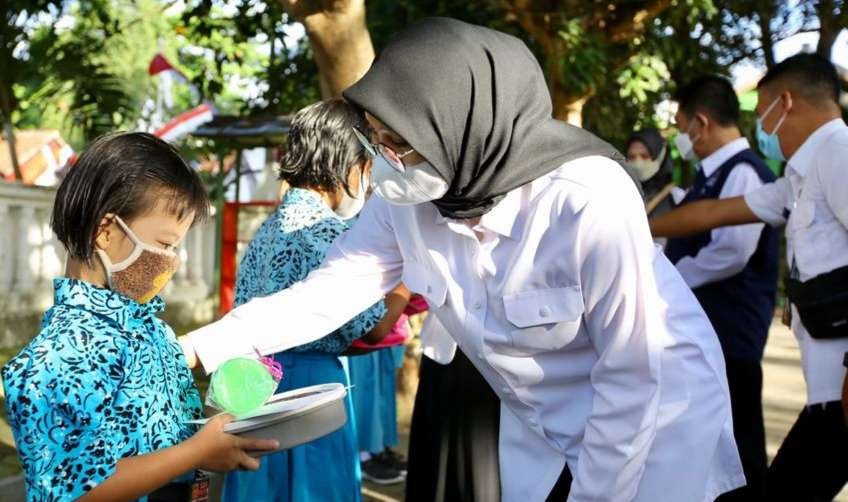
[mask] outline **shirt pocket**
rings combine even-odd
[[[553,288],[516,293],[504,296],[505,313],[508,320],[516,329],[512,329],[510,335],[514,348],[529,353],[558,350],[574,340],[578,333],[584,309],[582,293],[578,287]]]
[[[427,300],[428,305],[431,309],[435,309],[445,304],[447,293],[447,282],[440,274],[430,269],[422,264],[413,262],[414,263],[405,263],[402,274],[402,281],[411,292],[419,294]]]
[[[814,223],[816,210],[814,201],[810,200],[805,200],[803,201],[799,201],[795,208],[791,212],[788,224],[790,232],[795,233],[800,232],[810,227]]]

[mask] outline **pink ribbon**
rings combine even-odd
[[[259,361],[264,364],[276,382],[280,382],[283,376],[283,369],[281,364],[277,361],[271,357],[263,356],[254,346],[254,350],[259,358]]]

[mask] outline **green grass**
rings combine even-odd
[[[10,477],[19,474],[21,471],[21,467],[17,455],[16,450],[5,445],[0,445],[0,479]]]

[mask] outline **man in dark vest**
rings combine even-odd
[[[721,497],[722,501],[763,501],[767,463],[761,396],[762,392],[762,357],[775,307],[778,251],[778,237],[776,231],[762,224],[750,224],[745,226],[727,227],[689,237],[668,240],[665,252],[697,297],[716,330],[725,356],[734,424],[734,432],[748,485]],[[753,152],[739,129],[739,103],[732,85],[724,78],[706,75],[679,89],[676,120],[681,133],[675,141],[681,154],[687,160],[700,159],[694,182],[681,204],[704,199],[721,199],[743,195],[775,180],[775,176],[758,155]]]

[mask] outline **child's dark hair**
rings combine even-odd
[[[310,105],[297,112],[293,117],[288,135],[286,152],[281,164],[279,176],[293,187],[316,188],[328,191],[334,191],[340,187],[353,197],[348,184],[348,175],[352,165],[366,162],[369,156],[352,131],[355,126],[368,137],[371,129],[363,112],[341,99],[332,99]]]
[[[114,214],[127,221],[150,210],[160,197],[168,197],[168,209],[180,219],[194,212],[194,222],[206,219],[209,211],[209,199],[202,182],[196,172],[182,159],[177,150],[166,142],[148,133],[131,132],[106,135],[95,139],[82,154],[58,188],[51,220],[52,229],[71,257],[86,261],[91,259],[98,230],[105,215]]]

